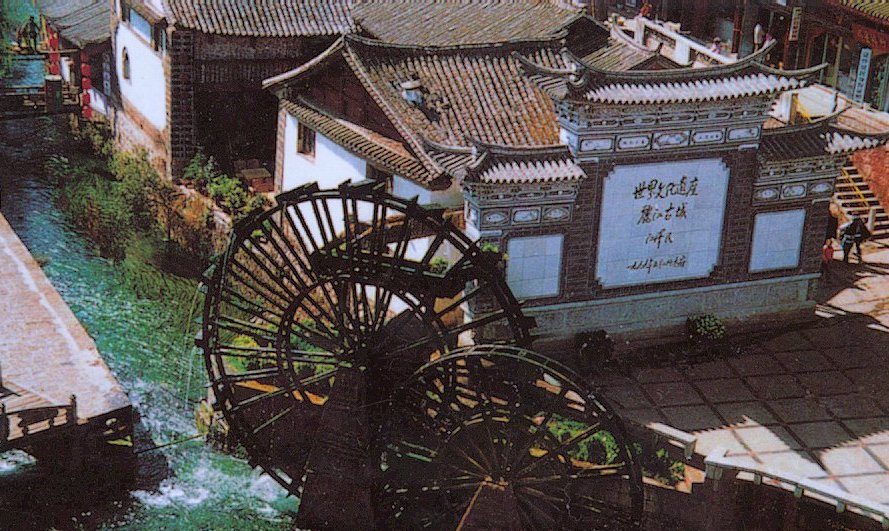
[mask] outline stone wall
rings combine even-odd
[[[551,339],[568,339],[580,332],[604,329],[617,338],[651,336],[677,336],[683,334],[687,316],[699,314],[713,314],[739,325],[764,316],[791,315],[814,308],[815,302],[810,299],[811,282],[817,278],[817,273],[784,278],[775,278],[674,290],[667,290],[594,300],[538,306],[525,306],[525,314],[535,317],[539,332]]]

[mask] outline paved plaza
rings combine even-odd
[[[696,453],[706,455],[716,448],[725,448],[730,461],[747,466],[764,467],[833,487],[889,506],[889,307],[889,249],[873,248],[865,256],[866,264],[832,263],[831,284],[821,288],[816,322],[734,341],[744,346],[747,353],[693,363],[660,363],[625,374],[605,376],[601,382],[604,394],[614,402],[628,421],[646,425],[656,421],[693,434],[697,437]]]

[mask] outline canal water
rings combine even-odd
[[[293,529],[292,516],[299,503],[272,480],[258,473],[242,460],[209,448],[200,439],[156,449],[152,448],[193,436],[196,432],[193,419],[194,399],[203,393],[202,359],[191,346],[195,324],[169,314],[170,301],[143,298],[127,279],[123,267],[99,257],[84,238],[74,231],[54,204],[54,186],[42,169],[46,157],[68,150],[67,118],[43,118],[0,122],[0,210],[44,269],[45,273],[96,342],[104,358],[132,400],[139,419],[136,435],[137,467],[132,477],[120,483],[101,470],[87,478],[63,479],[21,453],[0,454],[0,529],[130,529],[139,530]],[[39,83],[43,73],[30,62],[17,69],[13,84]],[[195,282],[195,296],[187,303],[197,312],[201,303]],[[20,6],[32,3],[26,0],[10,0]]]

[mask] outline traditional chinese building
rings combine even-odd
[[[117,138],[124,147],[146,147],[157,165],[169,175],[178,175],[200,146],[213,155],[228,169],[233,159],[256,159],[270,165],[274,159],[274,142],[277,101],[260,87],[263,79],[298,66],[330,45],[340,33],[354,29],[348,10],[349,2],[337,0],[256,2],[229,0],[114,0],[111,21],[113,33],[115,106],[118,110],[113,121]]]
[[[699,68],[679,68],[656,52],[598,26],[592,39],[575,41],[569,28],[533,39],[452,45],[395,45],[357,36],[346,36],[308,64],[265,83],[281,97],[278,133],[277,183],[284,190],[318,179],[325,186],[368,177],[389,182],[393,193],[465,211],[465,232],[474,239],[493,244],[506,254],[506,274],[510,285],[545,335],[567,338],[579,332],[603,329],[618,334],[662,333],[679,330],[689,315],[709,313],[741,321],[812,312],[821,248],[830,220],[828,207],[838,169],[848,152],[882,143],[884,136],[860,134],[838,127],[835,116],[802,125],[766,128],[764,124],[781,125],[771,114],[777,95],[805,86],[821,70],[780,71],[761,64],[767,50],[738,61]]]
[[[108,99],[111,93],[111,54],[110,6],[108,2],[101,0],[38,0],[36,4],[49,32],[58,35],[58,49],[70,50],[59,57],[60,73],[66,82],[81,90],[84,110],[82,114],[87,118],[91,117],[93,112],[104,115],[108,112]],[[79,53],[69,51],[78,49]]]

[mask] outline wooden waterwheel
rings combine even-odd
[[[565,367],[542,355],[514,347],[482,345],[458,350],[422,366],[392,397],[391,406],[375,440],[382,476],[378,483],[376,509],[378,529],[632,529],[641,526],[643,496],[641,472],[628,443],[620,420],[604,402]]]
[[[504,343],[529,346],[531,321],[523,316],[494,259],[481,251],[436,209],[425,208],[387,194],[376,182],[365,182],[323,191],[313,184],[280,195],[275,207],[235,225],[227,251],[207,273],[207,294],[200,339],[216,404],[252,461],[302,500],[297,523],[300,528],[362,529],[375,526],[371,495],[379,470],[371,450],[380,446],[372,441],[391,406],[392,391],[412,373],[431,360],[444,357],[461,346],[482,343]]]

